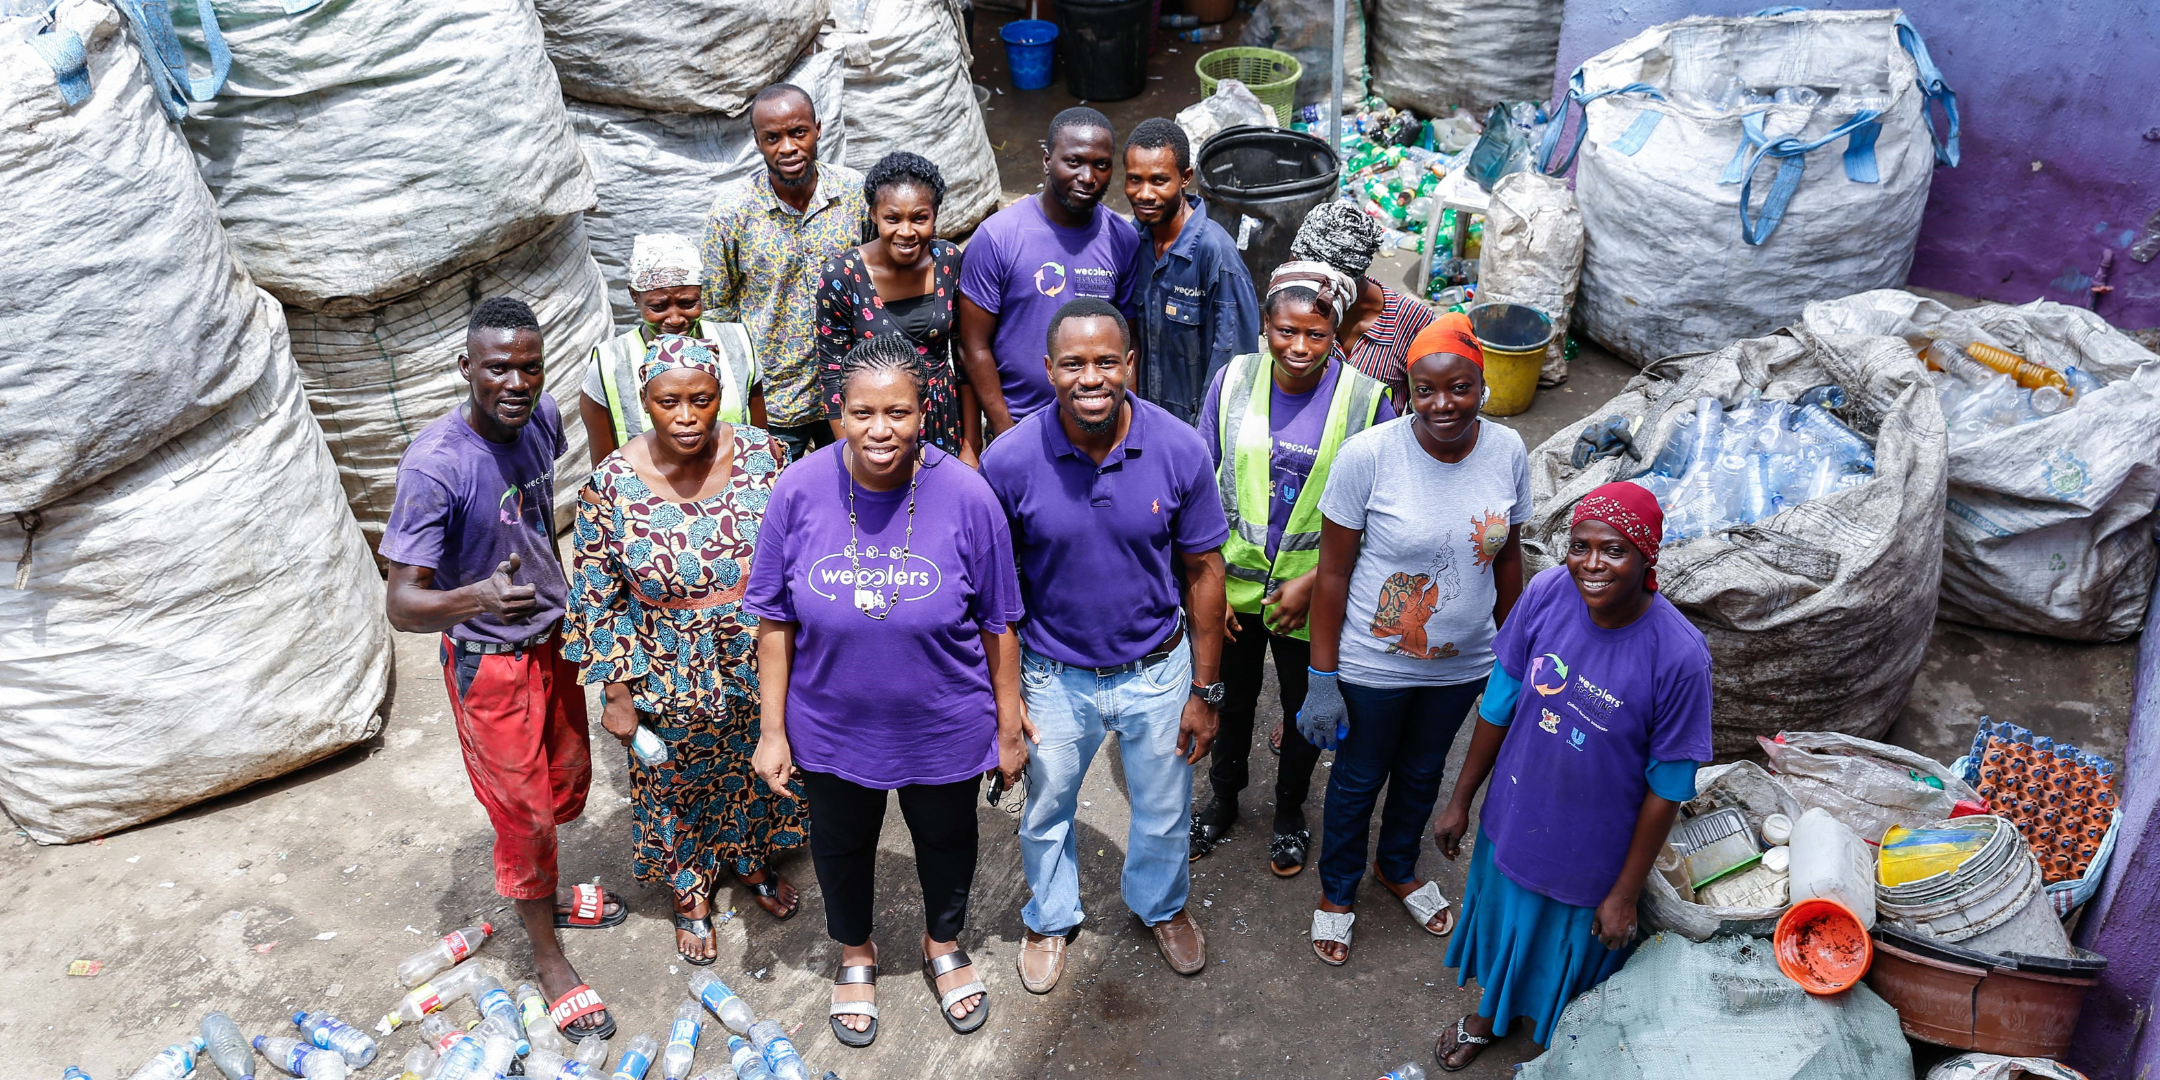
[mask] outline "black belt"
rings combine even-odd
[[[1138,660],[1118,665],[1103,667],[1089,667],[1081,665],[1065,665],[1080,670],[1090,671],[1100,677],[1107,677],[1140,671],[1169,659],[1183,640],[1184,620],[1181,609],[1178,623],[1168,637],[1162,643]]]
[[[454,638],[450,639],[459,652],[486,655],[514,653],[538,646],[548,640],[554,632],[554,626],[551,622],[548,628],[534,636],[518,642],[510,643],[475,641]]]

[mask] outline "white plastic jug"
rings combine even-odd
[[[1856,833],[1819,806],[1806,811],[1793,826],[1790,841],[1790,898],[1793,903],[1817,897],[1833,900],[1851,911],[1869,931],[1876,922],[1875,885],[1875,857],[1872,849]]]

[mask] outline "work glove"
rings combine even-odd
[[[1309,743],[1322,750],[1333,749],[1348,732],[1347,707],[1340,691],[1338,673],[1323,672],[1308,668],[1308,690],[1296,717],[1297,730]]]
[[[1571,463],[1579,470],[1593,460],[1618,456],[1623,453],[1637,460],[1643,458],[1633,440],[1633,423],[1628,419],[1615,414],[1586,426],[1579,435],[1571,455]]]

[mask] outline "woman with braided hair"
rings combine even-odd
[[[1356,298],[1339,314],[1338,341],[1350,365],[1386,385],[1398,410],[1410,408],[1407,362],[1411,357],[1411,344],[1436,318],[1432,308],[1420,299],[1402,293],[1366,276],[1381,243],[1381,226],[1353,203],[1331,200],[1311,210],[1292,242],[1292,259],[1327,264],[1355,284]]]
[[[977,855],[976,796],[986,770],[1016,784],[1029,758],[1020,695],[1020,647],[1012,626],[1023,615],[1013,545],[1001,504],[980,474],[922,438],[923,378],[917,348],[899,336],[877,336],[848,350],[839,369],[841,441],[808,454],[778,481],[764,519],[744,607],[757,621],[763,723],[753,766],[775,791],[798,780],[808,797],[812,856],[823,895],[828,934],[842,947],[829,1020],[836,1039],[853,1048],[876,1039],[878,951],[872,940],[876,851],[889,794],[895,791],[910,833],[925,906],[921,965],[941,1012],[956,1033],[979,1030],[990,1011],[984,985],[957,940],[965,919]]]

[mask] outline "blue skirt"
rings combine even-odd
[[[1559,1014],[1568,1002],[1620,970],[1633,948],[1609,951],[1591,930],[1596,909],[1565,904],[1525,888],[1498,870],[1493,860],[1491,843],[1480,829],[1473,849],[1458,924],[1452,935],[1444,962],[1458,969],[1458,987],[1475,978],[1483,993],[1477,1014],[1492,1020],[1494,1033],[1504,1035],[1515,1018],[1528,1018],[1533,1025],[1532,1039],[1546,1045]]]

